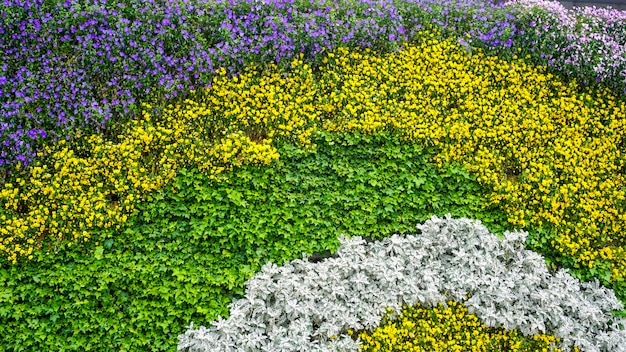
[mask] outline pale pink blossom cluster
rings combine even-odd
[[[568,76],[577,79],[583,83],[601,82],[613,89],[618,93],[626,94],[626,12],[608,8],[584,7],[574,7],[571,11],[556,1],[542,0],[511,0],[504,4],[521,10],[520,19],[530,24],[530,30],[527,34],[536,37],[535,41],[542,63],[554,68]]]

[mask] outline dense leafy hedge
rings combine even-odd
[[[182,171],[171,186],[155,194],[152,201],[142,204],[139,212],[123,230],[103,232],[84,245],[58,248],[47,253],[37,252],[30,262],[8,265],[0,270],[0,345],[9,351],[53,350],[58,351],[81,350],[112,351],[129,350],[171,350],[176,344],[176,337],[190,321],[209,321],[228,313],[227,302],[243,293],[243,283],[269,260],[279,263],[301,257],[303,252],[327,255],[337,247],[337,233],[377,238],[414,229],[416,219],[423,220],[434,214],[452,213],[457,216],[480,218],[495,230],[502,230],[504,214],[481,206],[482,189],[474,178],[457,165],[440,169],[428,162],[428,153],[416,146],[386,136],[324,135],[317,139],[317,152],[311,153],[288,144],[281,146],[281,159],[270,167],[247,166],[225,175],[226,180],[214,181],[191,169]]]

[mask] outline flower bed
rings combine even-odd
[[[622,12],[594,9],[567,10],[545,1],[512,1],[500,7],[477,1],[394,0],[390,2],[354,1],[180,1],[174,2],[38,1],[17,2],[8,0],[0,4],[0,51],[10,58],[0,66],[0,169],[0,345],[16,351],[54,348],[60,350],[169,350],[188,321],[207,322],[228,313],[228,303],[243,296],[244,283],[268,261],[281,265],[306,253],[334,253],[339,233],[381,240],[395,232],[408,233],[414,224],[436,214],[481,219],[494,234],[520,226],[529,232],[525,246],[543,255],[551,275],[565,269],[576,278],[609,286],[623,303],[626,297],[624,236],[624,126],[626,114],[624,70],[625,20]],[[532,332],[524,322],[506,325],[501,339],[539,332],[554,334],[565,351],[575,343],[583,350],[610,348],[621,336],[618,327],[602,327],[607,334],[584,333],[574,336],[564,320]],[[557,342],[549,335],[525,336],[519,344]],[[468,307],[495,332],[490,316],[469,303]],[[609,322],[608,302],[594,318]],[[475,296],[453,301],[467,305]],[[595,293],[606,289],[582,285]],[[578,322],[588,324],[586,312]]]
[[[143,120],[133,121],[116,145],[97,136],[86,140],[86,158],[62,148],[51,154],[50,166],[36,164],[30,178],[6,184],[0,192],[5,237],[1,249],[12,262],[42,246],[42,239],[77,241],[89,237],[92,231],[121,226],[139,203],[174,178],[179,167],[197,167],[207,175],[216,175],[234,165],[243,163],[264,164],[278,158],[274,144],[289,142],[312,147],[311,136],[322,131],[376,134],[385,130],[439,153],[432,160],[439,165],[455,160],[467,166],[492,193],[485,200],[505,209],[513,226],[537,228],[529,243],[558,263],[579,271],[580,277],[599,277],[603,284],[611,284],[623,295],[625,282],[623,275],[626,261],[621,234],[626,215],[619,212],[625,199],[622,148],[626,104],[606,91],[595,92],[570,82],[567,86],[542,69],[528,66],[523,60],[509,62],[477,52],[470,54],[452,40],[438,40],[426,31],[421,43],[387,55],[338,49],[323,59],[317,73],[300,59],[293,60],[291,71],[284,76],[276,66],[264,73],[251,71],[234,78],[215,78],[213,86],[196,99],[152,113],[145,112]],[[52,201],[39,195],[53,195]]]

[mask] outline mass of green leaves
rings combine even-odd
[[[279,161],[268,167],[245,166],[217,181],[210,180],[196,170],[184,169],[170,186],[153,195],[123,230],[102,234],[84,246],[65,247],[39,254],[31,262],[3,267],[0,273],[0,351],[162,351],[175,349],[178,335],[193,321],[201,325],[228,313],[228,303],[243,294],[245,281],[269,261],[279,264],[308,254],[311,260],[320,260],[337,248],[339,234],[376,239],[396,233],[415,232],[415,225],[434,214],[481,219],[493,232],[501,231],[506,218],[500,210],[483,208],[481,200],[484,191],[473,177],[458,166],[448,165],[441,169],[429,163],[429,152],[390,136],[329,135],[318,136],[316,152],[307,152],[291,145],[281,145]]]

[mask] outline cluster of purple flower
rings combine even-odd
[[[155,89],[166,97],[174,96],[177,92],[192,88],[199,76],[213,73],[211,55],[196,33],[206,33],[209,37],[215,31],[197,20],[200,6],[166,1],[137,1],[107,2],[103,0],[53,2],[44,0],[5,0],[0,6],[0,52],[4,62],[0,67],[0,167],[30,162],[42,141],[48,139],[68,138],[82,129],[102,130],[106,125],[131,114],[137,100],[145,98]]]
[[[387,0],[359,0],[339,2],[320,0],[180,0],[174,1],[144,0],[127,0],[114,2],[101,0],[51,2],[46,0],[4,0],[0,5],[0,53],[6,59],[0,66],[0,168],[29,163],[44,140],[68,139],[79,131],[87,129],[99,131],[132,117],[139,101],[150,99],[167,99],[183,96],[189,91],[209,84],[217,67],[226,67],[231,74],[250,63],[286,63],[301,52],[311,60],[324,51],[340,45],[372,47],[382,50],[396,47],[400,41],[409,39],[423,25],[429,23],[444,26],[455,21],[451,18],[461,10],[469,20],[472,13],[483,12],[491,6],[479,0],[441,2],[418,0],[402,2]]]
[[[575,78],[585,84],[600,82],[620,94],[626,94],[626,12],[609,8],[577,7],[569,10],[556,1],[540,0],[511,0],[503,4],[518,13],[518,22],[526,24],[526,38],[533,38],[526,47],[530,49],[535,64],[546,65],[567,76]]]
[[[397,6],[401,8],[405,25],[410,29],[408,33],[410,38],[426,24],[435,24],[440,29],[450,34],[460,36],[461,43],[466,44],[470,42],[474,45],[493,50],[512,47],[515,40],[525,33],[516,27],[515,9],[503,9],[503,5],[499,5],[483,0],[405,0],[397,2]]]
[[[625,63],[623,15],[597,10],[580,10],[580,17],[587,19],[583,30],[562,35],[555,29],[567,27],[572,14],[547,1],[533,0],[513,0],[510,5],[531,4],[525,7],[496,5],[484,0],[351,0],[338,2],[330,0],[136,0],[109,1],[105,0],[1,0],[0,5],[0,105],[0,170],[28,164],[45,141],[69,138],[84,130],[102,131],[133,117],[140,102],[150,99],[166,100],[186,96],[189,91],[209,85],[217,67],[225,67],[232,75],[251,63],[261,65],[271,62],[286,66],[293,57],[302,53],[313,63],[321,54],[338,46],[371,47],[381,51],[394,49],[403,41],[412,39],[424,26],[433,25],[448,35],[457,35],[466,47],[477,46],[501,54],[511,54],[515,48],[524,47],[541,63],[558,63],[560,68],[580,67],[587,58],[584,50],[593,45],[604,48],[593,53],[593,60],[601,62],[594,67],[597,79],[614,78]],[[538,3],[554,15],[528,19],[527,7]],[[566,47],[569,51],[566,56],[556,56],[556,52]]]

